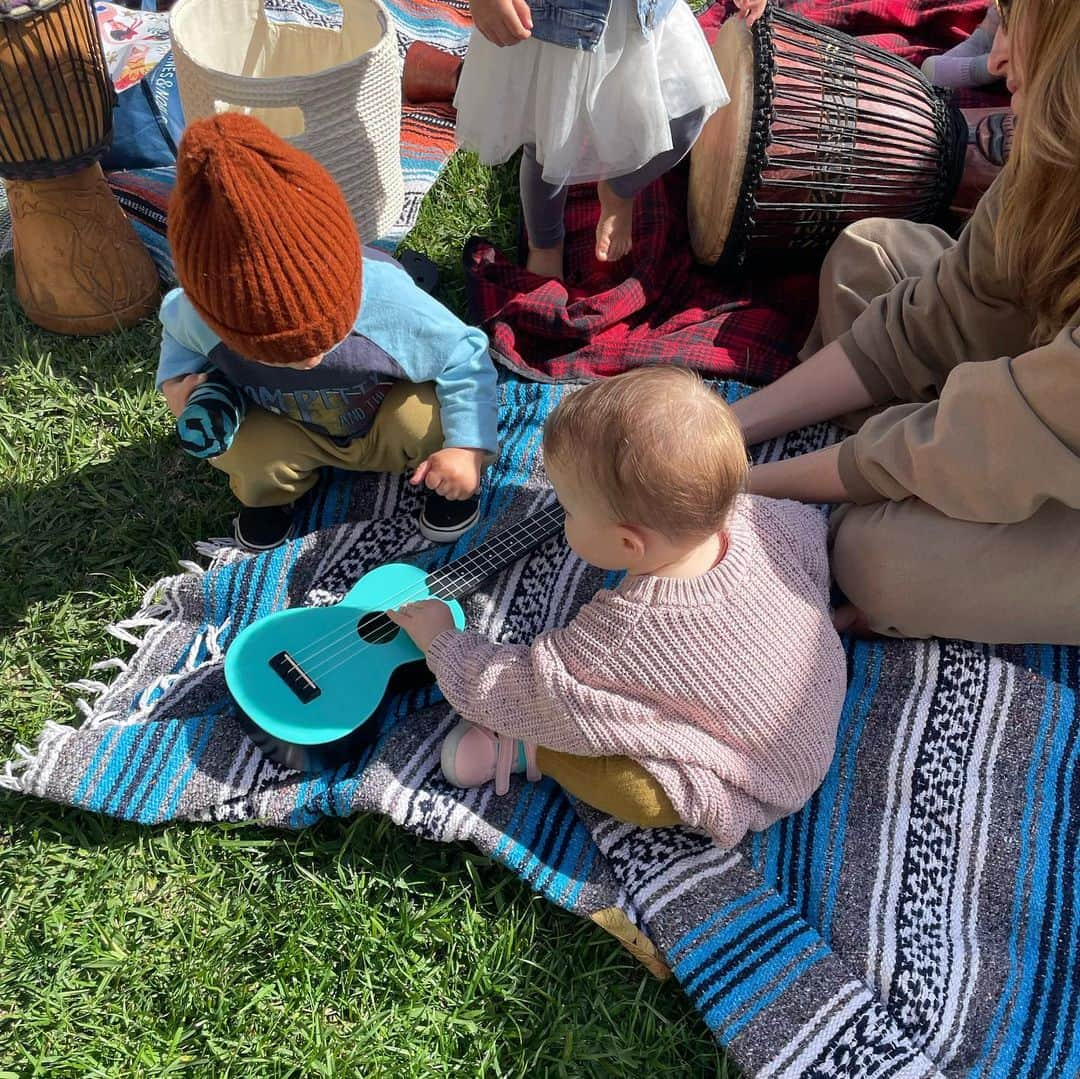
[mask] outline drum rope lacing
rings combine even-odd
[[[782,10],[769,8],[751,30],[755,69],[753,112],[740,192],[720,265],[727,270],[739,269],[747,261],[750,236],[756,240],[782,238],[790,248],[816,248],[815,234],[839,231],[844,216],[875,209],[872,197],[891,194],[899,184],[915,180],[925,193],[910,213],[914,219],[933,220],[944,211],[960,179],[967,139],[961,115],[940,92],[929,92],[929,119],[933,136],[883,113],[881,107],[905,103],[898,89],[908,82],[915,89],[923,78],[903,59]],[[814,62],[780,71],[774,41],[783,41],[797,56],[806,27],[812,27],[829,62],[815,56]],[[806,191],[806,180],[775,175],[779,168],[802,172],[814,180],[812,203],[758,198],[764,182],[773,190]],[[847,131],[852,143],[837,142],[834,147],[848,152],[830,155],[812,121],[825,117],[835,139]],[[800,138],[788,133],[774,146],[774,133],[779,119],[799,119],[809,132]],[[856,140],[863,153],[880,146],[881,154],[870,168],[855,157]],[[857,77],[843,81],[855,55],[874,60],[859,69]],[[795,232],[787,214],[800,211],[807,218]],[[781,98],[784,117],[778,117],[777,79],[785,78]],[[868,107],[869,119],[859,126],[859,106]],[[926,163],[940,150],[938,166],[931,173]],[[864,206],[851,198],[861,193],[868,195]]]

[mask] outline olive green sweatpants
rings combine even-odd
[[[401,473],[414,467],[444,445],[434,383],[400,383],[390,388],[367,435],[342,445],[290,419],[252,406],[243,419],[228,450],[210,462],[229,476],[231,490],[242,504],[251,508],[290,504],[316,484],[321,467],[330,466],[349,470]]]

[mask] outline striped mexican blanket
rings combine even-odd
[[[361,761],[319,775],[288,773],[263,758],[238,725],[223,682],[221,656],[239,630],[262,614],[289,605],[334,602],[365,571],[387,560],[414,557],[431,566],[463,551],[422,551],[414,527],[415,495],[394,478],[332,476],[304,505],[308,536],[261,557],[220,549],[209,566],[157,583],[139,614],[112,631],[137,647],[128,660],[114,659],[112,680],[81,683],[90,703],[82,727],[54,724],[4,772],[5,787],[140,822],[258,820],[296,829],[325,816],[374,811],[431,840],[470,842],[502,862],[556,904],[605,924],[647,956],[649,937],[717,1036],[749,1074],[774,1077],[1069,1076],[1080,1074],[1080,725],[1075,717],[1080,658],[1074,649],[998,648],[949,642],[851,644],[849,691],[832,771],[806,809],[725,853],[688,829],[638,830],[571,803],[550,781],[514,784],[508,797],[449,788],[439,777],[438,745],[454,718],[434,690],[415,690],[393,701],[375,744]],[[467,605],[472,624],[502,640],[523,640],[566,619],[606,578],[577,561],[558,538],[492,582]],[[567,387],[509,382],[503,386],[502,453],[472,545],[549,499],[537,455],[541,421]],[[821,445],[830,433],[821,427],[767,448],[767,456]]]

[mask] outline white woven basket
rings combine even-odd
[[[405,196],[399,149],[401,110],[400,68],[391,16],[378,0],[341,0],[344,21],[340,30],[267,20],[262,0],[179,0],[171,10],[170,25],[179,88],[186,121],[229,110],[254,114],[281,136],[322,163],[341,186],[363,242],[370,242],[390,231],[401,213]]]

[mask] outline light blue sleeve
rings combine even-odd
[[[181,288],[176,288],[168,293],[162,301],[159,317],[163,327],[161,348],[155,383],[158,389],[169,379],[206,370],[211,366],[207,356],[220,343],[220,339],[206,324],[196,312]]]
[[[439,402],[445,447],[467,447],[498,453],[496,372],[488,351],[488,339],[480,329],[465,324],[440,303],[422,290],[397,265],[365,259],[363,270],[363,301],[355,328],[394,358],[412,382],[434,381]]]

